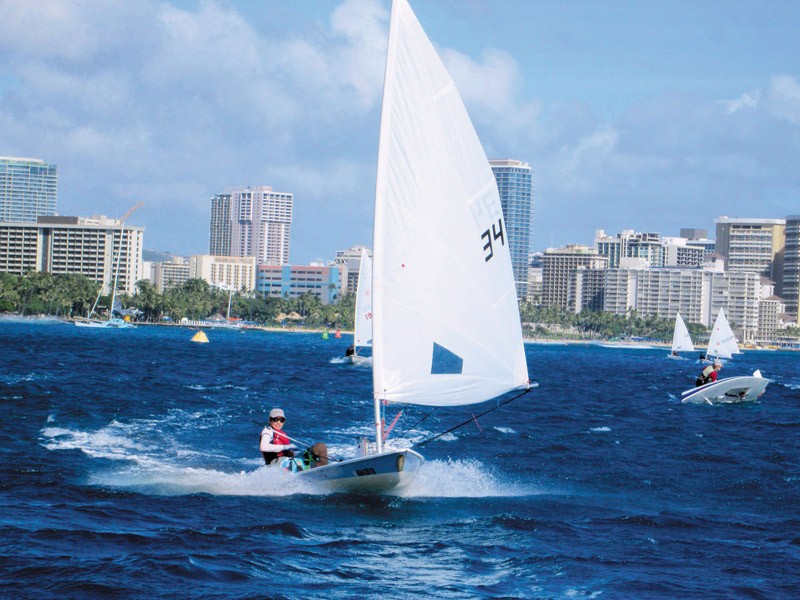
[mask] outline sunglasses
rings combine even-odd
[[[281,423],[285,422],[285,418],[283,417],[275,417],[277,418],[272,418],[268,419],[272,422],[272,421],[283,422]]]

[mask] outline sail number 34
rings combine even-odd
[[[483,246],[485,262],[487,262],[493,258],[494,252],[493,243],[499,240],[501,246],[505,245],[505,240],[502,219],[498,219],[497,225],[492,225],[490,229],[485,230],[481,235],[481,239],[486,241]]]

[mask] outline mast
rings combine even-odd
[[[122,225],[120,232],[120,240],[117,255],[117,262],[114,274],[113,281],[112,295],[111,296],[109,320],[113,319],[114,306],[121,258],[122,247],[124,240],[124,236],[125,220],[134,212],[144,204],[141,201],[132,207],[119,219]]]

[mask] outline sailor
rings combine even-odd
[[[696,387],[698,387],[717,380],[718,372],[722,368],[722,364],[719,360],[715,360],[713,364],[706,366],[696,380]]]
[[[279,408],[273,408],[269,414],[269,425],[262,430],[260,441],[260,449],[266,465],[281,461],[281,457],[294,458],[294,452],[297,448],[290,438],[283,430],[285,422],[285,412]],[[311,468],[328,464],[327,446],[322,442],[313,444],[302,453],[303,468]]]
[[[355,349],[353,345],[350,345],[346,350],[345,355],[346,357],[353,356],[355,352]]]
[[[269,414],[269,425],[264,428],[261,434],[260,441],[260,449],[266,465],[274,462],[279,461],[281,457],[293,457],[296,447],[283,430],[285,420],[285,415],[283,410],[279,408],[273,408]]]

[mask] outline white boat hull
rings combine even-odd
[[[78,319],[74,320],[74,324],[78,327],[93,328],[115,329],[134,328],[136,327],[134,325],[124,320],[115,318],[108,321],[102,321],[90,319]]]
[[[715,382],[687,390],[682,393],[682,403],[700,403],[713,404],[750,401],[754,401],[764,393],[770,380],[762,377],[758,370],[751,376],[741,376],[722,379]]]
[[[424,460],[421,454],[409,449],[392,451],[337,462],[303,471],[298,471],[297,475],[322,486],[328,491],[358,493],[376,493],[388,491],[408,484],[413,480]]]
[[[350,364],[359,365],[372,364],[372,356],[363,356],[354,354],[347,357]]]

